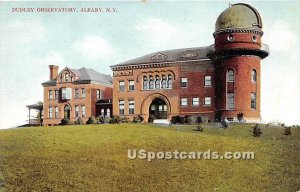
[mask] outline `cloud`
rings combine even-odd
[[[96,36],[87,36],[82,39],[73,43],[72,47],[77,51],[84,57],[88,60],[93,61],[95,61],[99,59],[107,57],[113,54],[113,50],[110,44],[104,39],[100,37]]]

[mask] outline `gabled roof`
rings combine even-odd
[[[195,60],[205,60],[210,58],[206,57],[210,50],[210,45],[205,47],[188,48],[178,49],[160,51],[142,56],[128,61],[111,66],[112,67],[120,66],[133,65],[144,64],[151,63],[172,62],[180,61]]]
[[[86,81],[92,81],[101,83],[111,85],[113,81],[111,76],[110,75],[102,74],[92,69],[86,68],[85,67],[78,69],[73,69],[66,67],[58,74],[60,75],[62,71],[67,70],[65,69],[69,70],[77,76],[79,77],[78,79],[73,82]],[[56,84],[57,80],[57,78],[54,78],[56,79],[45,81],[47,82],[42,83],[43,85],[46,84]]]

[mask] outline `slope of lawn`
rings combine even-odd
[[[104,125],[91,125],[25,128],[5,130],[0,130],[0,191],[52,191],[250,191],[289,191],[294,192],[300,190],[300,128],[292,129],[292,135],[288,136],[283,135],[283,128],[263,128],[263,134],[260,138],[253,137],[249,131],[253,125],[246,124],[242,125],[233,125],[228,129],[221,129],[212,124],[204,125],[204,132],[197,132],[192,130],[196,126],[182,126],[162,127],[146,124],[122,124],[116,125],[106,124]],[[127,156],[128,149],[143,149],[156,152],[161,151],[205,151],[209,150],[221,153],[228,151],[255,151],[255,160],[178,160],[174,159],[168,160],[162,160],[156,159],[150,162],[140,159],[130,160]]]

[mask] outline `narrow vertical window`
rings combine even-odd
[[[52,107],[49,107],[48,111],[49,109],[49,118],[52,119],[53,117],[52,111]]]
[[[110,109],[108,107],[107,112],[107,116],[110,117]]]
[[[228,70],[227,73],[227,82],[234,82],[234,71],[232,70]]]
[[[103,92],[102,94],[103,91],[99,89],[97,89],[97,100],[103,99]]]
[[[87,89],[83,88],[81,90],[81,95],[83,99],[86,97],[86,90]]]
[[[149,79],[149,89],[154,89],[154,81],[153,76],[150,76]]]
[[[79,89],[75,89],[75,99],[79,99]]]
[[[143,78],[143,90],[147,90],[148,88],[148,79],[145,75]]]
[[[234,109],[234,93],[227,93],[227,109],[231,110]]]
[[[119,90],[120,92],[124,92],[125,90],[125,82],[123,81],[119,81]]]
[[[251,93],[251,109],[256,109],[256,93]]]
[[[160,77],[157,75],[155,79],[155,89],[160,89]]]
[[[172,81],[173,83],[172,79],[172,75],[168,75],[167,86],[167,88],[172,89]]]
[[[58,100],[59,100],[59,91],[57,90],[55,90],[55,99]]]
[[[84,105],[82,105],[81,108],[82,117],[85,117],[86,115],[86,109]]]
[[[124,100],[119,100],[119,115],[124,115]]]
[[[166,77],[164,74],[162,77],[161,84],[161,88],[164,89],[166,88],[166,84],[167,82]]]
[[[187,85],[188,81],[186,77],[182,77],[181,79],[180,86],[183,87],[187,87]]]
[[[251,72],[251,80],[254,84],[257,80],[257,74],[256,70],[253,69]]]
[[[210,87],[211,85],[211,76],[205,76],[205,81],[204,86],[206,87]]]
[[[134,114],[134,100],[129,100],[129,114]]]
[[[79,116],[79,106],[75,106],[75,117],[78,118]]]
[[[56,105],[55,110],[55,118],[58,118],[58,113],[59,109]]]
[[[129,91],[134,91],[135,87],[134,86],[134,80],[129,80]]]
[[[52,90],[49,90],[48,94],[48,98],[51,99],[53,99]]]

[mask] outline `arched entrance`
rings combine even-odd
[[[155,98],[152,102],[149,107],[149,116],[154,118],[155,119],[167,119],[167,115],[168,109],[166,102],[163,99],[159,98]]]
[[[70,106],[68,105],[67,104],[64,108],[64,118],[70,119]]]

